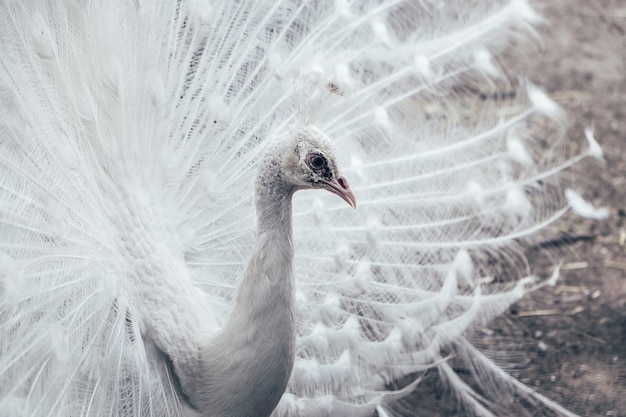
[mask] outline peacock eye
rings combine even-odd
[[[307,157],[307,162],[310,167],[315,170],[319,170],[323,169],[327,167],[327,162],[324,156],[323,156],[319,154],[309,154]]]

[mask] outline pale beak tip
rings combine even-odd
[[[352,194],[350,199],[349,199],[348,203],[352,208],[356,210],[357,206],[357,204],[355,196]]]

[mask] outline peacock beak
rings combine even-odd
[[[356,209],[356,198],[351,190],[347,180],[344,176],[340,175],[334,180],[328,181],[323,181],[329,186],[328,190],[342,198],[345,201],[353,208]]]

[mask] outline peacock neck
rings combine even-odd
[[[257,191],[256,207],[257,211],[257,232],[256,241],[237,293],[234,306],[227,327],[237,328],[239,332],[253,332],[270,324],[272,329],[276,330],[275,324],[281,323],[287,325],[285,321],[293,319],[293,256],[291,200],[292,192],[266,190],[261,192]]]
[[[269,416],[285,391],[293,367],[295,351],[295,323],[291,199],[293,192],[282,184],[280,176],[260,174],[257,184],[256,202],[258,223],[256,242],[239,286],[232,311],[227,323],[219,334],[210,340],[201,356],[202,377],[196,380],[183,382],[183,388],[193,407],[204,416]]]

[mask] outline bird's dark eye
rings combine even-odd
[[[323,169],[327,167],[327,162],[324,156],[323,156],[319,154],[309,154],[307,157],[307,162],[310,167],[315,170],[319,170]]]

